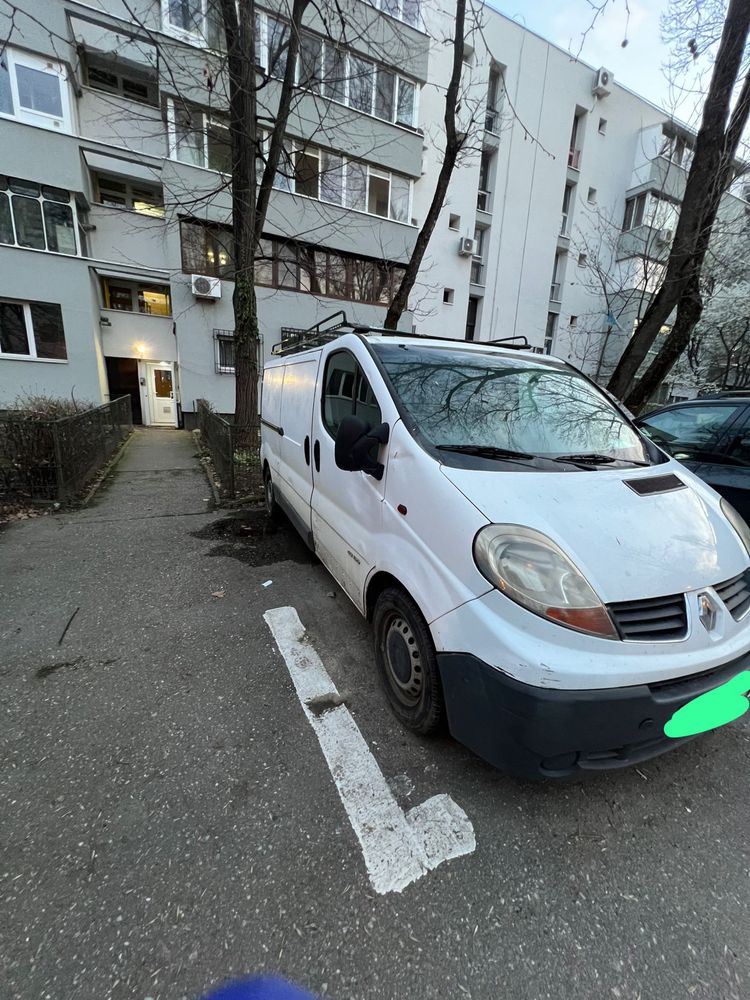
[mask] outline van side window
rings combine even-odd
[[[355,358],[348,351],[338,351],[331,355],[327,361],[322,402],[323,422],[330,435],[335,438],[339,426],[344,416],[356,415],[372,427],[382,422],[382,415],[375,396],[371,387]]]

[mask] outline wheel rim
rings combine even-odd
[[[399,615],[394,615],[387,621],[384,631],[383,651],[390,685],[404,706],[413,707],[420,701],[424,686],[424,677],[419,648],[416,637],[406,619]]]

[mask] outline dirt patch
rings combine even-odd
[[[287,519],[281,516],[277,519],[270,519],[262,507],[246,509],[213,522],[199,531],[192,533],[195,538],[220,541],[209,552],[209,556],[228,556],[254,566],[263,566],[285,561],[309,564],[316,562],[316,558]]]

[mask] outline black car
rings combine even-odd
[[[735,507],[746,521],[750,522],[750,393],[697,399],[673,404],[659,409],[637,420],[637,425],[660,447],[704,480]]]

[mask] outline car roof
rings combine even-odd
[[[559,366],[566,366],[566,362],[556,357],[525,349],[504,347],[500,344],[478,341],[453,340],[446,338],[433,338],[423,335],[416,337],[408,334],[380,335],[376,333],[361,334],[368,344],[375,346],[381,345],[420,348],[424,347],[455,352],[459,351],[473,353],[489,354],[506,357],[514,357],[523,356],[541,363],[547,363]]]
[[[644,419],[651,415],[667,410],[678,408],[684,408],[708,403],[729,405],[746,404],[750,404],[750,394],[745,396],[739,394],[729,396],[719,395],[709,396],[686,400],[676,401],[672,403],[663,404],[651,410],[638,419]]]

